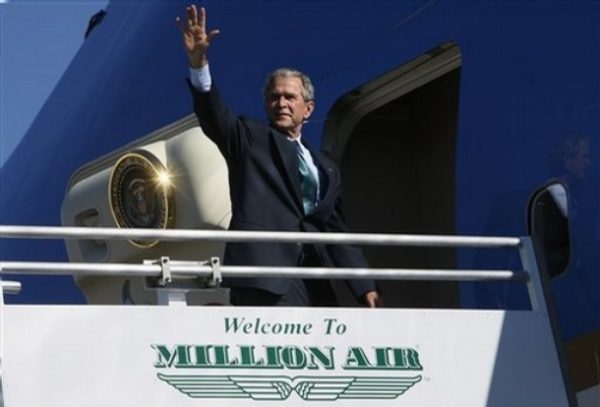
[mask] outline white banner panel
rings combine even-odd
[[[526,406],[568,406],[551,335],[546,317],[530,311],[507,312],[499,311],[389,309],[337,309],[122,306],[3,306],[3,384],[6,407],[209,406],[366,406]]]

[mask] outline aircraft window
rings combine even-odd
[[[556,182],[541,188],[535,193],[530,201],[529,210],[529,232],[536,246],[539,267],[546,270],[551,279],[565,272],[569,263],[570,251],[569,216],[568,192],[563,184]]]

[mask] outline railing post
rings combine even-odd
[[[559,330],[559,325],[554,304],[552,298],[549,279],[545,274],[543,279],[537,263],[537,259],[533,243],[531,237],[522,237],[519,250],[524,271],[528,273],[530,277],[527,283],[532,309],[540,314],[548,331],[552,332],[553,340],[561,371],[561,375],[570,407],[576,407],[577,403],[575,393],[572,386],[568,372],[568,367],[567,357]]]
[[[548,314],[543,287],[532,242],[530,237],[522,237],[519,249],[520,258],[524,269],[530,277],[527,284],[532,309],[546,315]]]

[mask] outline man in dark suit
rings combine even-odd
[[[333,162],[307,144],[301,137],[302,126],[314,110],[314,90],[309,78],[296,70],[280,69],[270,74],[265,89],[265,106],[269,121],[268,125],[246,117],[235,117],[221,99],[208,71],[207,48],[218,34],[218,30],[206,32],[206,11],[193,5],[186,8],[187,22],[177,21],[183,35],[184,47],[190,62],[190,88],[193,95],[195,113],[203,130],[217,145],[224,156],[228,165],[232,211],[230,230],[249,230],[347,232],[340,203],[341,180],[339,171]],[[280,266],[317,266],[368,267],[361,251],[356,247],[335,245],[310,245],[248,242],[227,244],[224,263],[234,264]],[[335,298],[329,281],[273,278],[226,279],[223,283],[231,288],[231,300],[234,305],[335,305]],[[356,297],[366,305],[372,307],[382,305],[373,281],[356,280],[348,282]]]

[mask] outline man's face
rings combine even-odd
[[[588,140],[580,140],[577,145],[577,148],[575,152],[569,156],[565,158],[564,163],[568,176],[574,179],[582,179],[587,177],[592,163],[590,146]]]
[[[296,77],[276,77],[273,81],[266,95],[265,106],[266,111],[270,124],[274,127],[293,138],[298,137],[302,127],[303,121],[309,118],[314,109],[314,101],[305,101],[302,92],[302,82],[300,78]]]

